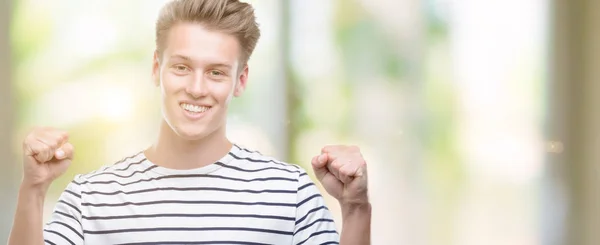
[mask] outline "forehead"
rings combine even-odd
[[[166,41],[163,56],[167,59],[174,55],[178,55],[190,57],[192,61],[199,62],[215,62],[236,65],[241,55],[241,49],[238,40],[232,35],[217,31],[209,30],[200,24],[192,23],[180,23],[173,26],[169,32]]]

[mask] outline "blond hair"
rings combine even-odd
[[[205,28],[230,34],[236,37],[242,50],[241,63],[245,65],[252,53],[260,36],[260,31],[254,15],[254,9],[250,4],[241,2],[237,0],[175,0],[166,4],[161,10],[156,25],[156,47],[160,58],[165,47],[165,40],[170,29],[175,25],[179,23],[195,23],[202,24]]]

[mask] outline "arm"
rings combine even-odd
[[[43,206],[46,192],[22,186],[19,195],[18,206],[8,244],[13,245],[72,244],[78,245],[84,243],[83,233],[81,223],[81,191],[80,186],[77,182],[82,180],[78,177],[68,185],[66,189],[61,195],[54,209],[50,222],[45,225],[43,223]]]
[[[43,207],[46,191],[44,188],[38,188],[22,185],[19,191],[17,207],[12,230],[10,234],[8,245],[40,245],[44,244],[42,228],[43,230]]]
[[[341,236],[341,245],[366,245],[370,244],[371,232],[371,206],[368,196],[368,187],[366,163],[362,156],[358,147],[346,146],[328,146],[323,148],[320,155],[313,157],[312,164],[315,174],[326,190],[331,195],[339,201],[342,212],[342,216],[343,224]]]
[[[341,245],[349,245],[353,244],[360,245],[366,245],[370,244],[371,231],[370,227],[371,221],[371,205],[368,203],[364,204],[348,205],[342,205],[342,214],[343,226],[341,234]]]
[[[49,186],[57,177],[63,174],[70,165],[73,155],[73,147],[68,141],[68,133],[49,128],[37,128],[28,135],[23,143],[23,178],[19,193],[17,207],[13,224],[8,243],[10,245],[75,244],[83,244],[83,240],[81,224],[80,204],[81,194],[79,186],[73,181],[61,196],[52,218],[52,222],[48,223],[44,230],[43,219],[44,200]]]

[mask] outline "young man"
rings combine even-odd
[[[154,56],[153,75],[156,86],[161,90],[163,118],[156,142],[152,146],[117,163],[87,174],[79,175],[67,186],[56,206],[50,223],[42,225],[44,197],[51,182],[66,171],[73,156],[73,147],[68,141],[67,133],[51,128],[37,128],[24,140],[24,176],[20,189],[14,224],[9,241],[10,245],[57,244],[346,244],[369,244],[371,208],[367,195],[367,178],[365,162],[358,148],[346,146],[326,146],[311,162],[316,175],[327,191],[339,201],[343,211],[343,227],[340,238],[324,201],[317,188],[303,169],[295,165],[284,163],[232,143],[226,138],[225,127],[227,108],[233,96],[240,96],[247,85],[248,73],[247,62],[260,36],[251,5],[233,0],[181,0],[168,3],[161,11],[156,27],[156,51]]]

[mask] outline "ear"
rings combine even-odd
[[[159,86],[160,84],[160,63],[158,53],[159,52],[155,51],[153,57],[152,65],[153,63],[152,70],[152,78],[155,85],[155,86]]]
[[[249,71],[248,65],[245,65],[243,70],[240,73],[236,82],[236,86],[234,92],[234,96],[237,97],[241,96],[245,89],[247,84],[248,76],[248,69]]]

